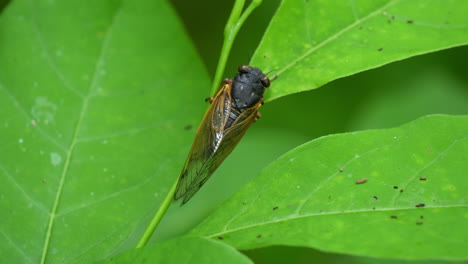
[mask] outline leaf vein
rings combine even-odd
[[[337,175],[341,172],[338,171],[333,174],[329,176],[319,183],[315,189],[304,199],[300,202],[298,207],[295,211],[296,215],[300,215],[302,211],[305,204],[311,199],[312,195],[316,193],[319,190],[327,183]],[[345,168],[355,160],[364,156],[384,148],[391,146],[395,144],[395,142],[391,143],[393,144],[390,144],[372,149],[365,152],[359,154],[355,154],[352,158],[347,161],[342,167]]]
[[[412,182],[416,180],[417,178],[421,173],[422,172],[430,167],[435,163],[449,151],[452,147],[458,143],[467,139],[468,137],[464,137],[466,138],[457,139],[453,140],[449,145],[429,162],[427,163],[417,171],[404,183],[401,185],[401,189],[407,189],[408,185]],[[394,208],[398,200],[401,197],[400,192],[397,192],[393,197],[391,203]]]
[[[209,238],[217,237],[224,234],[231,233],[255,227],[271,224],[279,223],[283,221],[290,220],[295,220],[309,217],[329,215],[344,214],[362,213],[375,212],[392,211],[407,210],[417,210],[422,208],[410,207],[395,208],[391,208],[371,209],[344,211],[323,212],[289,216],[286,218],[277,219],[248,225],[242,226],[228,230],[227,230],[213,234],[207,235],[204,237]],[[427,206],[423,208],[425,210],[433,208],[453,208],[464,207],[468,208],[468,205],[464,204],[456,205],[432,206]]]
[[[0,234],[17,250],[28,262],[29,263],[34,263],[26,253],[17,245],[14,242],[4,231],[0,229]]]
[[[41,203],[32,198],[28,193],[16,180],[13,176],[4,166],[0,164],[0,169],[4,172],[7,177],[18,189],[25,198],[31,202],[39,209],[42,211],[47,212],[47,208]]]
[[[358,21],[359,19],[359,15],[356,8],[356,4],[355,0],[350,0],[350,3],[353,15],[355,19],[355,21]]]
[[[55,199],[50,214],[45,237],[41,261],[40,263],[44,264],[46,260],[48,250],[53,228],[57,214],[59,204],[63,191],[65,181],[70,165],[73,152],[78,143],[78,136],[81,126],[86,114],[91,95],[96,87],[99,80],[99,73],[104,63],[104,55],[106,53],[110,40],[113,26],[121,9],[120,8],[115,11],[104,36],[98,58],[97,59],[91,83],[86,95],[83,100],[80,113],[75,127],[70,145],[67,152],[65,161]]]
[[[30,116],[26,110],[13,95],[8,90],[0,81],[0,89],[4,91],[4,92],[13,104],[16,109],[24,116],[27,121],[27,122],[31,122],[34,118]],[[49,133],[39,126],[35,127],[35,128],[43,137],[56,146],[61,150],[63,151],[67,150],[65,149],[67,148],[57,141],[55,139],[53,136],[49,135]]]
[[[280,75],[286,71],[297,63],[301,61],[314,52],[324,46],[336,39],[353,28],[360,23],[365,21],[378,14],[383,10],[395,4],[401,0],[393,0],[383,6],[379,8],[367,15],[357,20],[341,30],[333,34],[322,42],[306,51],[306,52],[295,59],[290,63],[280,70],[278,71],[276,75]]]
[[[81,143],[86,142],[90,142],[107,139],[120,137],[137,135],[137,134],[156,128],[160,128],[166,125],[170,125],[170,122],[160,122],[147,126],[136,127],[134,128],[124,130],[116,131],[112,133],[105,135],[99,135],[91,137],[81,138],[77,140]]]
[[[71,213],[85,208],[105,201],[118,196],[122,194],[139,188],[146,185],[149,182],[153,179],[154,179],[153,175],[147,177],[142,181],[138,182],[138,183],[110,194],[102,197],[91,202],[82,204],[82,205],[66,210],[64,210],[60,213],[57,214],[56,217],[63,217],[63,216]]]
[[[60,71],[52,57],[48,49],[41,32],[39,29],[35,14],[38,12],[32,12],[33,16],[33,20],[31,22],[35,35],[40,47],[43,51],[43,53],[42,54],[48,64],[49,64],[53,71],[64,85],[64,87],[73,93],[81,98],[84,98],[84,95],[79,92],[70,82],[64,75],[62,71]],[[37,8],[34,9],[37,10]],[[37,2],[32,2],[35,3]]]

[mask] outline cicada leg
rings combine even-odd
[[[255,121],[256,121],[262,117],[260,116],[262,116],[260,112],[257,112],[256,114]]]
[[[223,80],[223,87],[222,85],[219,91],[218,89],[218,94],[221,91],[224,86],[225,85],[230,84],[228,85],[232,85],[232,80],[227,78]],[[211,97],[205,98],[205,102],[209,102],[211,104],[216,96],[215,97]]]

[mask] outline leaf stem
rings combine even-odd
[[[246,0],[236,0],[232,11],[224,30],[224,41],[216,72],[214,81],[211,90],[210,95],[214,96],[221,81],[229,54],[236,36],[241,27],[253,10],[261,4],[262,0],[252,0],[250,4],[243,13],[242,11]],[[178,177],[166,195],[160,206],[153,217],[136,246],[136,248],[141,248],[146,245],[149,240],[171,204],[175,193],[178,181]]]
[[[231,49],[238,32],[248,17],[253,11],[256,8],[262,3],[262,0],[253,0],[243,13],[242,12],[245,2],[245,0],[236,0],[233,9],[225,27],[224,32],[224,41],[215,75],[211,89],[210,95],[214,96],[217,91],[222,79],[222,78]]]
[[[140,248],[146,245],[149,240],[154,232],[156,228],[162,219],[170,205],[173,199],[176,189],[178,181],[178,177],[177,179],[169,190],[163,201],[153,217],[136,246],[136,248]]]

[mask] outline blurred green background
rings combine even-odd
[[[236,149],[222,165],[201,191],[184,207],[172,206],[155,234],[155,240],[162,240],[184,234],[219,206],[244,184],[272,161],[294,147],[318,137],[330,134],[369,129],[390,128],[429,114],[468,114],[468,76],[465,63],[468,57],[468,47],[460,47],[412,58],[332,82],[316,90],[284,97],[268,103],[261,109],[262,117],[249,131]],[[223,29],[234,1],[201,0],[197,1],[171,0],[172,3],[199,53],[208,73],[213,77],[223,39]],[[412,262],[400,260],[380,260],[340,255],[321,252],[312,249],[278,246],[244,252],[256,263],[446,263],[441,261],[424,261]],[[269,0],[264,2],[253,14],[239,33],[229,60],[224,77],[232,77],[235,73],[238,65],[248,63],[262,37],[263,33],[280,2],[279,0]],[[206,87],[207,97],[211,87]],[[276,89],[274,83],[270,89]],[[262,69],[268,71],[273,69]]]

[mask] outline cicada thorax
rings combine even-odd
[[[253,107],[260,102],[263,103],[263,96],[265,89],[270,86],[269,80],[261,70],[257,68],[244,65],[241,65],[238,70],[239,71],[231,81],[230,94],[232,98],[229,115],[229,119],[226,124],[226,128],[229,128],[238,118],[244,111]]]
[[[263,99],[263,95],[265,90],[269,85],[269,79],[262,73],[260,69],[243,65],[239,67],[239,71],[233,79],[232,82],[231,94],[236,108],[241,111],[254,106],[261,100]]]

